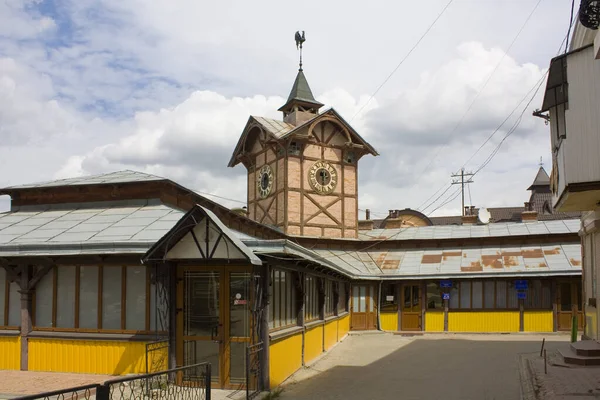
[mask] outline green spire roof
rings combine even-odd
[[[319,102],[315,99],[309,86],[305,76],[302,69],[300,69],[297,75],[287,101],[285,105],[280,108],[279,111],[283,111],[288,109],[293,103],[302,103],[320,108],[323,104]]]

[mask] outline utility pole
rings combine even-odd
[[[459,184],[461,185],[462,203],[462,214],[464,217],[465,213],[465,184],[473,183],[473,180],[469,177],[471,177],[475,174],[468,172],[467,174],[464,170],[464,168],[461,168],[460,174],[452,174],[451,177],[454,178],[460,178],[460,180],[457,179],[453,180],[452,185]],[[465,180],[465,177],[467,177],[467,180]]]

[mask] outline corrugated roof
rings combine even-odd
[[[257,122],[261,124],[261,126],[276,137],[279,138],[283,136],[295,128],[295,126],[291,124],[278,120],[257,116],[252,116]]]
[[[580,221],[576,219],[571,219],[567,220],[543,221],[520,223],[496,223],[485,225],[438,225],[422,227],[417,227],[390,229],[378,229],[359,231],[359,240],[379,240],[383,239],[396,240],[429,239],[448,239],[482,237],[515,236],[522,235],[558,234],[573,233],[578,233],[580,226]]]
[[[334,263],[354,277],[421,278],[495,276],[552,275],[571,274],[576,275],[581,273],[581,257],[579,244],[557,244],[553,245],[456,248],[395,250],[351,252],[341,250],[319,249],[311,250],[323,259]]]
[[[56,187],[62,186],[85,185],[112,184],[130,182],[155,181],[160,180],[165,180],[165,178],[149,174],[128,170],[121,171],[91,176],[84,176],[80,177],[35,183],[8,187],[3,189],[22,189],[33,188]]]
[[[30,207],[24,210],[4,213],[0,213],[0,255],[23,255],[25,248],[28,254],[34,254],[38,251],[48,251],[54,246],[59,254],[67,254],[71,249],[79,254],[88,246],[90,254],[109,251],[117,246],[122,253],[128,245],[133,246],[131,252],[144,252],[155,242],[171,229],[185,213],[154,201],[145,202],[124,202],[106,203],[102,205],[85,204],[74,205],[70,208],[60,207],[45,209]]]

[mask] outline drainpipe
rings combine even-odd
[[[381,280],[380,279],[379,285],[378,296],[377,315],[377,320],[378,330],[381,331],[382,331],[381,326],[380,314],[381,304],[381,290],[383,281]]]

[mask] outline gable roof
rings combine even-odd
[[[380,154],[359,134],[354,129],[334,108],[330,108],[297,126],[281,121],[263,117],[254,116],[250,116],[231,156],[228,167],[233,167],[240,162],[237,157],[241,150],[252,128],[258,125],[262,127],[271,137],[277,140],[283,140],[293,135],[299,131],[320,119],[329,116],[333,116],[347,129],[349,133],[356,142],[364,146],[366,151],[371,154],[376,156]]]
[[[72,178],[41,182],[37,183],[12,186],[0,189],[0,193],[15,189],[28,189],[54,187],[84,185],[98,185],[107,184],[105,185],[120,183],[137,182],[154,181],[167,180],[165,178],[145,173],[129,170],[123,170],[114,172],[90,176],[84,176]]]

